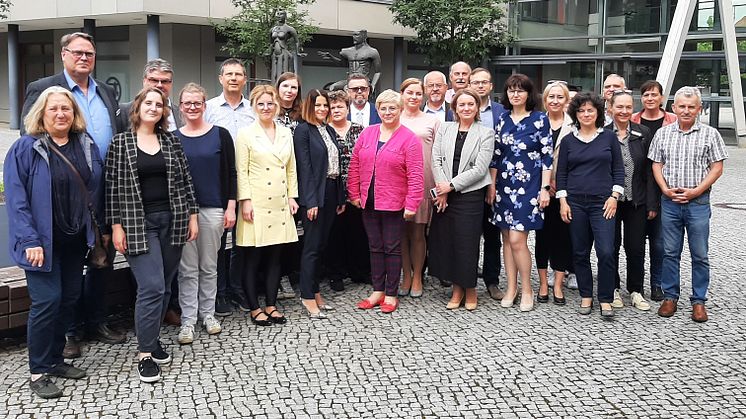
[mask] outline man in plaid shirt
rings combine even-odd
[[[708,251],[710,209],[710,189],[723,172],[723,162],[728,156],[722,137],[716,129],[699,122],[698,116],[702,108],[700,91],[693,87],[683,87],[675,93],[673,109],[678,118],[678,122],[662,128],[655,135],[647,157],[653,161],[653,173],[662,193],[661,205],[664,252],[662,284],[664,300],[657,313],[663,317],[671,317],[676,312],[680,289],[680,265],[685,229],[687,234],[692,261],[692,294],[690,300],[693,308],[691,318],[697,322],[706,322],[708,317],[705,307],[706,295],[710,279]]]

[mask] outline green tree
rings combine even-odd
[[[7,13],[8,13],[12,4],[12,0],[0,0],[0,20],[4,20],[8,17]]]
[[[214,24],[216,31],[226,37],[227,41],[223,48],[224,51],[233,56],[249,59],[262,59],[269,71],[269,60],[271,45],[271,38],[270,31],[276,23],[276,12],[283,10],[287,12],[287,24],[293,27],[297,32],[298,40],[301,45],[309,41],[318,28],[312,24],[307,12],[303,10],[299,10],[297,6],[311,4],[316,0],[231,0],[232,4],[239,9],[238,14],[222,23]]]
[[[436,65],[444,65],[461,60],[473,63],[481,62],[494,49],[507,43],[510,38],[504,22],[506,0],[394,0],[390,7],[395,22],[413,29],[417,34],[415,41],[420,52],[424,53],[429,64]]]

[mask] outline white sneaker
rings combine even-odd
[[[179,344],[183,345],[190,344],[194,341],[194,326],[190,324],[183,324],[180,329],[177,340]]]
[[[632,306],[642,311],[649,311],[651,307],[649,303],[645,300],[643,295],[637,292],[633,292],[630,294]]]
[[[614,308],[622,308],[625,306],[621,297],[620,290],[615,288],[614,293],[614,299],[611,305]]]
[[[220,333],[223,330],[218,320],[212,315],[207,315],[203,320],[203,324],[205,327],[208,334],[212,335]]]
[[[578,288],[577,279],[575,274],[573,273],[568,273],[566,277],[566,285],[568,289],[570,289],[577,290]]]

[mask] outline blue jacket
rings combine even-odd
[[[24,270],[50,272],[52,259],[53,225],[51,177],[47,150],[40,139],[29,135],[24,135],[15,142],[7,153],[4,165],[4,180],[9,226],[8,236],[10,255],[17,265]],[[88,191],[96,207],[98,221],[103,225],[103,165],[98,148],[92,138],[86,134],[81,134],[76,138],[82,145],[91,174],[88,186]],[[44,249],[44,261],[42,267],[32,267],[26,259],[25,249],[40,246]],[[93,230],[90,225],[90,218],[87,216],[87,244],[91,248],[95,242]]]
[[[369,122],[368,126],[381,123],[382,122],[376,108],[374,103],[370,101],[370,111]],[[352,114],[355,108],[351,104],[349,110],[347,117],[347,121],[352,121]]]

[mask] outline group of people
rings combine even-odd
[[[675,93],[672,115],[662,110],[664,88],[653,80],[641,85],[643,111],[633,114],[633,95],[618,74],[607,77],[602,98],[583,91],[572,96],[565,81],[550,81],[542,91],[525,75],[513,74],[505,81],[499,103],[492,100],[493,88],[490,71],[460,62],[450,66],[450,81],[439,71],[404,80],[398,91],[385,90],[369,103],[372,85],[365,75],[351,74],[343,91],[309,90],[303,99],[300,77],[290,72],[280,75],[275,85],[258,85],[245,98],[246,72],[242,61],[228,58],[220,67],[222,94],[209,100],[203,87],[188,82],[172,104],[173,67],[163,59],[150,60],[144,68],[143,87],[131,103],[117,104],[109,87],[91,77],[96,55],[94,39],[86,33],[72,33],[61,38],[64,72],[29,84],[23,111],[24,130],[7,154],[4,171],[12,257],[26,272],[31,305],[28,323],[30,387],[39,397],[58,397],[63,393],[50,377],[83,378],[86,372],[62,360],[80,355],[80,330],[104,342],[121,343],[125,338],[81,307],[101,305],[101,281],[112,271],[89,266],[83,277],[86,255],[95,242],[95,225],[101,227],[115,249],[126,257],[136,284],[135,329],[138,346],[138,374],[143,383],[161,380],[161,365],[172,360],[159,339],[164,318],[175,309],[180,310],[178,343],[193,343],[199,321],[208,335],[222,332],[219,316],[230,314],[226,297],[257,326],[281,325],[288,322],[277,302],[281,290],[292,293],[292,285],[280,281],[292,271],[299,271],[300,301],[311,319],[327,319],[333,309],[320,293],[320,279],[330,278],[333,290],[344,289],[343,277],[372,284],[372,293],[356,304],[362,310],[397,311],[402,296],[421,297],[425,270],[453,290],[445,308],[476,310],[480,241],[484,237],[483,278],[490,296],[507,308],[517,303],[522,312],[549,301],[550,285],[554,304],[566,305],[563,288],[567,272],[576,274],[581,300],[579,314],[591,314],[593,303],[592,246],[598,256],[597,295],[602,317],[609,318],[624,304],[620,293],[619,252],[623,244],[627,259],[626,286],[635,309],[650,310],[643,291],[645,241],[651,240],[651,300],[663,301],[657,313],[668,318],[678,309],[680,256],[686,230],[693,261],[692,320],[707,321],[709,190],[720,175],[727,153],[718,131],[698,122],[701,100],[698,89],[685,87]],[[532,257],[528,235],[536,230],[535,257],[540,279],[536,295],[531,281]],[[501,245],[507,282],[504,292],[498,288]],[[226,233],[232,231],[233,249],[226,253]]]

